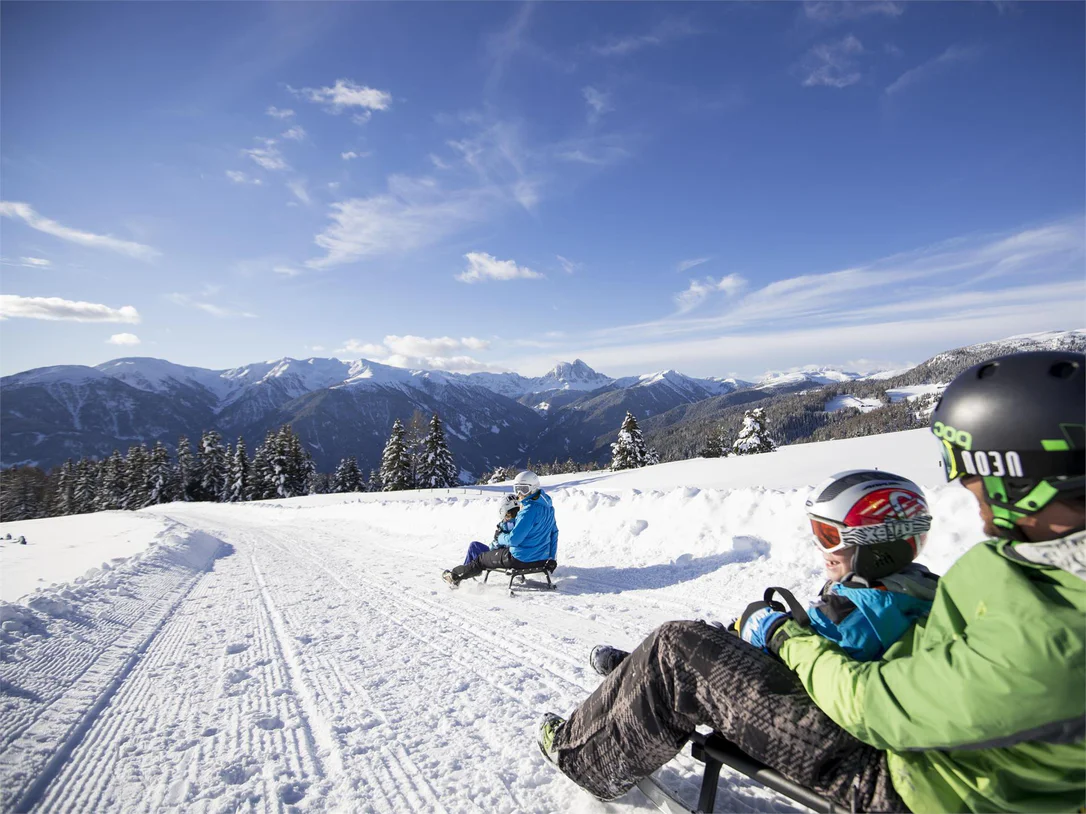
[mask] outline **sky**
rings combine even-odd
[[[542,374],[558,361],[579,358],[612,377],[670,369],[697,376],[744,376],[814,364],[868,371],[918,362],[944,349],[1034,331],[1086,327],[1086,3],[913,3],[872,1],[861,3],[60,3],[4,2],[0,8],[0,373],[142,355],[216,370],[281,357],[364,358],[405,367]]]

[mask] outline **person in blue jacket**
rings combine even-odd
[[[443,572],[443,579],[454,588],[464,579],[476,576],[486,570],[522,567],[537,562],[556,559],[558,536],[551,499],[541,490],[539,477],[531,471],[523,471],[516,476],[513,483],[514,494],[519,500],[519,509],[511,530],[506,534],[499,534],[495,541],[498,546],[479,554],[474,560]]]
[[[921,487],[901,476],[879,470],[853,470],[835,474],[814,488],[806,504],[815,547],[822,553],[827,581],[805,613],[813,629],[859,661],[876,661],[915,621],[929,614],[939,578],[914,560],[922,550],[932,520]],[[783,589],[770,589],[764,602],[753,603],[733,625],[736,633],[757,646],[772,639],[772,634],[794,608],[782,608],[771,602],[770,591],[794,598]],[[602,644],[593,649],[590,658],[593,668],[606,676],[626,657],[626,652]]]

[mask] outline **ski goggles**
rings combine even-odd
[[[863,526],[847,526],[842,523],[822,518],[811,516],[810,520],[814,537],[813,544],[821,550],[828,553],[852,546],[871,545],[899,540],[925,533],[930,530],[932,518],[926,515],[919,515],[913,518],[889,520],[878,524]]]
[[[528,484],[518,483],[513,485],[513,493],[520,498],[531,494],[533,488]]]

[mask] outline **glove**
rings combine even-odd
[[[735,623],[735,628],[739,636],[753,646],[776,656],[789,635],[783,628],[785,622],[792,618],[803,626],[810,626],[809,617],[790,592],[782,588],[767,588],[762,601],[751,603]],[[779,593],[787,606],[773,599],[774,593]]]

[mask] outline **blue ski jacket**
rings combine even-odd
[[[509,547],[509,536],[515,524],[515,518],[512,520],[503,520],[497,524],[497,531],[490,546],[491,550],[504,547]]]
[[[522,499],[512,531],[506,536],[511,555],[522,562],[533,562],[556,558],[558,538],[558,532],[551,500],[541,489]]]
[[[830,582],[824,588],[820,597],[808,610],[811,626],[817,633],[835,643],[850,656],[859,661],[875,661],[902,636],[914,622],[925,617],[930,613],[938,578],[921,565],[913,564],[875,584],[880,587],[868,587],[856,582]]]

